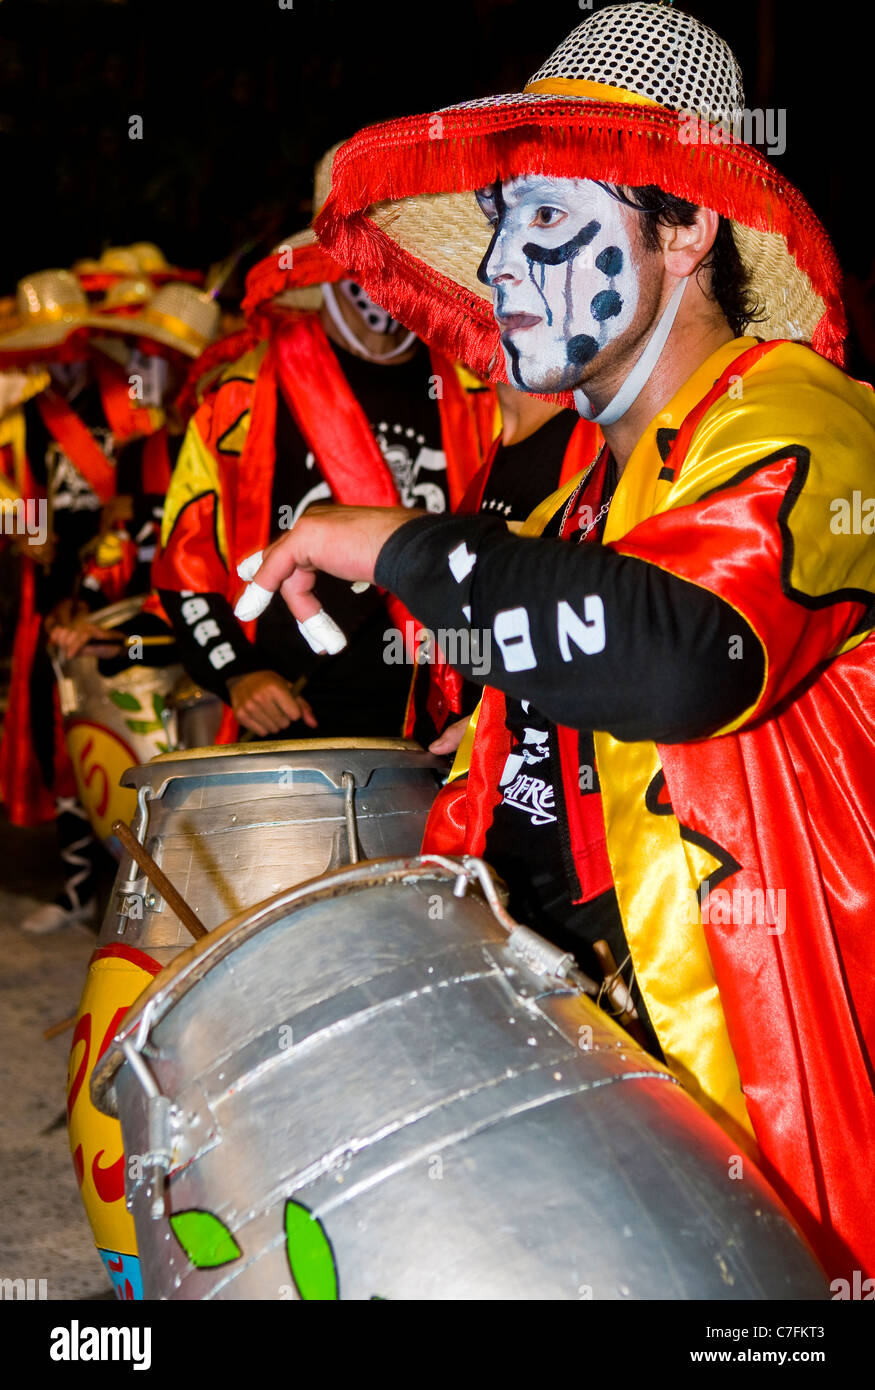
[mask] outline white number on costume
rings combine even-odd
[[[566,601],[560,601],[557,606],[557,629],[559,645],[563,660],[568,663],[572,658],[570,640],[586,654],[591,655],[603,651],[605,644],[604,604],[599,595],[588,595],[584,598],[583,607],[584,616],[582,620]]]
[[[220,636],[220,630],[216,621],[210,618],[198,623],[193,630],[193,635],[200,646],[205,646],[210,639]]]
[[[209,610],[208,602],[203,597],[192,598],[183,603],[181,611],[183,617],[187,624],[191,624],[196,622],[207,614]]]
[[[209,653],[209,660],[217,671],[235,659],[235,653],[230,643],[226,641],[220,644]]]
[[[502,658],[506,671],[511,672],[533,669],[537,664],[531,641],[529,619],[527,611],[523,606],[507,610],[503,610],[496,614],[493,625],[494,636],[499,645]]]

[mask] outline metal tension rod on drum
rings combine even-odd
[[[578,966],[573,955],[552,944],[532,929],[516,921],[505,909],[498,895],[494,881],[486,864],[477,857],[465,855],[460,861],[437,854],[422,855],[422,862],[436,864],[457,873],[454,896],[464,896],[468,883],[476,878],[493,914],[508,934],[508,945],[536,974],[549,975],[568,982],[585,994],[598,999],[605,992],[616,1007],[618,1018],[627,1015],[637,1018],[630,992],[618,972],[600,986]],[[464,872],[458,873],[460,863]]]
[[[360,860],[360,849],[357,834],[354,801],[354,795],[356,787],[354,775],[343,771],[341,781],[344,792],[344,812],[348,843],[348,850],[351,864],[356,865]]]
[[[196,940],[208,934],[193,910],[185,901],[151,856],[125,823],[117,819],[112,826],[112,833],[116,835],[123,847],[150,881],[160,892],[185,927]]]

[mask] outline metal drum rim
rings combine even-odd
[[[466,873],[466,864],[459,860],[420,856],[366,860],[354,865],[344,866],[286,889],[234,915],[175,957],[150,983],[123,1017],[111,1044],[93,1070],[90,1083],[91,1098],[98,1111],[117,1119],[114,1077],[126,1059],[121,1046],[132,1035],[155,1025],[215,966],[221,963],[235,948],[270,927],[291,908],[298,909],[311,903],[342,894],[347,888],[420,879],[453,880]],[[484,865],[493,881],[496,877],[488,865]],[[482,862],[468,859],[467,864]]]
[[[132,766],[124,774],[120,785],[136,788],[151,786],[153,798],[160,798],[172,781],[216,775],[247,777],[253,774],[276,772],[280,764],[287,770],[320,772],[337,790],[342,787],[342,771],[368,775],[357,787],[361,790],[372,773],[382,768],[431,769],[441,772],[445,770],[447,760],[429,752],[413,741],[403,740],[322,739],[316,740],[292,740],[274,743],[270,741],[187,749],[154,757],[148,763]],[[346,753],[345,766],[337,770],[326,754]]]
[[[89,620],[98,626],[111,630],[118,622],[122,622],[137,616],[142,610],[149,595],[143,594],[122,599],[91,614]],[[57,664],[63,674],[74,678],[72,673],[77,663],[82,662],[84,654],[80,653],[71,659],[57,658]],[[97,658],[92,656],[84,658],[97,667]]]
[[[268,740],[207,746],[185,750],[179,750],[157,755],[150,761],[154,764],[167,763],[182,760],[191,755],[214,758],[251,755],[262,752],[267,744],[277,753],[294,752],[342,750],[427,752],[416,741],[402,738],[345,737],[304,739],[276,741]]]

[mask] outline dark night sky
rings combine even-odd
[[[493,92],[517,89],[563,36],[589,12],[570,0],[420,0],[401,5],[379,0],[293,0],[292,9],[280,9],[279,0],[63,0],[0,0],[0,143],[6,195],[4,264],[0,293],[10,293],[22,273],[96,254],[105,245],[155,239],[176,263],[204,266],[250,236],[259,238],[261,252],[307,220],[313,163],[330,144],[372,121]],[[866,270],[872,256],[867,200],[859,197],[859,162],[870,141],[863,120],[865,41],[856,26],[858,7],[838,3],[809,13],[788,0],[689,0],[686,8],[717,29],[734,47],[745,73],[748,106],[770,105],[787,109],[787,152],[777,163],[801,187],[827,225],[848,268]],[[144,139],[128,139],[129,116],[143,116]]]

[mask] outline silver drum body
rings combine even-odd
[[[800,1299],[828,1297],[819,1267],[753,1161],[743,1158],[743,1180],[730,1181],[733,1143],[668,1073],[568,982],[566,957],[505,917],[482,861],[432,858],[359,865],[292,890],[225,924],[182,954],[142,995],[94,1072],[92,1095],[98,1107],[121,1118],[127,1161],[127,1200],[134,1217],[147,1299],[374,1299]]]
[[[444,764],[408,739],[339,739],[237,744],[168,754],[126,772],[121,782],[137,794],[138,809],[131,822],[134,832],[209,930],[278,891],[359,859],[416,854]],[[191,942],[189,933],[128,855],[123,855],[98,945],[123,944],[148,954],[163,967]]]

